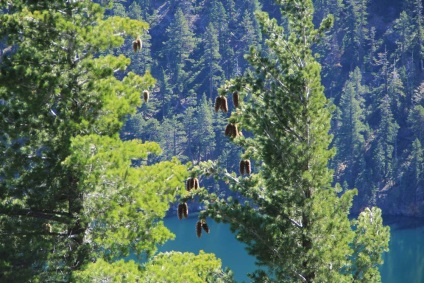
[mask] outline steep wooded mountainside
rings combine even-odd
[[[319,56],[325,93],[333,102],[335,107],[331,132],[334,136],[333,145],[337,147],[337,154],[330,164],[334,171],[334,181],[340,183],[344,189],[357,188],[359,193],[354,202],[354,213],[369,205],[379,205],[385,214],[424,216],[424,154],[422,145],[424,141],[424,49],[423,5],[421,0],[388,1],[378,0],[315,0],[315,21],[317,25],[326,14],[334,14],[334,26],[316,46],[314,50]],[[140,112],[130,118],[122,134],[123,139],[139,138],[158,141],[165,152],[159,159],[168,159],[172,156],[195,163],[210,159],[217,159],[234,171],[241,150],[225,141],[224,129],[228,115],[213,112],[213,103],[219,87],[225,80],[248,70],[244,56],[252,45],[260,49],[264,46],[254,14],[258,8],[266,11],[284,25],[285,21],[273,1],[245,0],[209,0],[187,1],[129,0],[114,2],[109,14],[143,19],[150,23],[149,34],[143,37],[143,52],[134,54],[130,48],[115,51],[127,53],[132,59],[131,70],[143,72],[148,68],[158,81],[152,92],[151,103],[143,106]],[[223,186],[210,182],[209,186],[218,190]]]

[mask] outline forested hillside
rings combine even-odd
[[[0,276],[0,282],[234,282],[232,275],[212,253],[157,252],[159,247],[175,236],[164,224],[163,218],[176,207],[179,220],[187,217],[193,206],[200,207],[195,230],[198,237],[211,232],[207,223],[211,219],[229,224],[231,231],[256,259],[259,268],[248,276],[255,282],[381,282],[379,267],[388,248],[390,232],[383,224],[381,211],[375,204],[384,207],[386,213],[420,214],[424,154],[422,149],[424,110],[422,5],[415,0],[381,8],[382,4],[363,1],[320,1],[314,15],[312,0],[237,0],[112,1],[15,0],[0,2]],[[353,212],[360,212],[357,218],[350,217],[352,202],[359,190]]]
[[[326,96],[332,100],[335,106],[331,132],[334,136],[333,145],[337,147],[337,154],[330,164],[335,173],[334,181],[340,183],[344,189],[357,188],[359,193],[354,202],[354,212],[368,205],[379,205],[385,214],[424,215],[424,168],[423,163],[424,123],[424,47],[423,8],[421,0],[388,1],[372,0],[315,0],[315,21],[317,25],[326,14],[334,14],[334,26],[314,48],[323,67],[322,76]],[[132,58],[131,69],[138,71],[150,70],[158,82],[152,90],[151,103],[132,116],[122,132],[122,139],[138,138],[159,142],[165,153],[159,159],[168,159],[173,155],[184,161],[191,161],[195,164],[208,159],[217,159],[231,169],[235,169],[237,165],[234,161],[240,154],[240,149],[226,142],[224,134],[225,120],[230,114],[214,113],[213,104],[219,86],[227,79],[247,71],[244,56],[251,45],[261,48],[263,43],[254,14],[255,9],[263,9],[284,24],[277,6],[268,0],[262,1],[254,0],[164,1],[137,0],[133,1],[114,1],[108,14],[147,20],[152,27],[143,39],[143,51],[135,54],[128,46],[115,51],[125,53]]]

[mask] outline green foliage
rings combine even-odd
[[[171,24],[167,30],[168,39],[165,43],[165,57],[168,63],[168,69],[173,73],[174,73],[173,77],[175,82],[182,78],[177,75],[182,71],[180,69],[184,67],[184,62],[188,59],[190,54],[193,50],[196,44],[193,34],[189,27],[188,23],[180,8],[175,12],[175,21]]]
[[[89,263],[87,267],[82,271],[74,272],[73,282],[124,282],[128,283],[133,282],[144,282],[148,283],[165,282],[181,283],[188,282],[198,283],[211,282],[228,283],[232,282],[231,273],[222,271],[221,266],[221,261],[212,254],[208,254],[200,251],[199,255],[189,253],[173,252],[159,253],[148,262],[141,267],[140,265],[131,260],[127,262],[122,260],[110,263],[100,259],[93,263]]]
[[[173,252],[161,253],[156,256],[147,264],[144,267],[142,282],[173,282],[177,283],[190,282],[196,283],[211,282],[233,282],[229,273],[222,272],[221,265],[221,261],[211,254],[207,254],[202,251],[197,255],[190,253]]]
[[[0,233],[2,237],[0,266],[1,282],[102,282],[107,279],[116,282],[139,282],[144,275],[140,266],[131,261],[118,260],[131,255],[148,262],[156,252],[158,246],[174,236],[164,225],[162,219],[182,189],[184,180],[187,176],[187,167],[175,159],[153,164],[150,156],[162,153],[158,144],[138,140],[120,141],[118,133],[126,118],[135,112],[142,102],[140,97],[144,89],[152,89],[156,81],[147,70],[143,75],[126,71],[131,61],[122,54],[109,54],[110,49],[117,48],[143,34],[149,28],[145,22],[114,16],[104,18],[104,9],[91,1],[15,1],[0,4],[5,13],[0,15],[0,40],[10,46],[10,52],[0,55],[0,148],[2,153],[0,157]],[[194,272],[205,282],[210,270],[218,272],[220,265],[208,255],[191,256],[197,263],[195,271],[186,266],[185,272]],[[131,43],[124,47],[132,51]]]
[[[1,187],[2,232],[4,241],[1,246],[3,256],[1,263],[4,279],[9,281],[50,280],[58,281],[67,280],[72,270],[79,268],[92,256],[94,246],[87,239],[94,230],[93,219],[84,215],[96,207],[85,204],[84,195],[88,191],[78,167],[66,161],[73,152],[72,142],[93,133],[111,143],[122,124],[124,117],[135,111],[135,107],[141,103],[139,89],[154,84],[154,80],[148,73],[143,77],[130,73],[120,82],[114,76],[114,72],[125,70],[130,61],[123,56],[101,56],[94,59],[94,53],[123,44],[123,36],[139,34],[148,27],[146,23],[116,18],[102,19],[102,8],[90,2],[80,2],[66,5],[56,1],[39,1],[37,5],[20,6],[18,1],[1,19],[4,24],[0,30],[1,37],[7,39],[7,43],[15,47],[12,53],[1,58],[1,98],[4,102],[0,109],[3,118],[1,124],[3,130],[1,136],[4,153],[1,158],[0,177],[3,181]],[[130,166],[121,162],[117,166]]]
[[[352,265],[351,269],[355,282],[381,282],[381,277],[378,268],[383,262],[382,257],[382,253],[388,250],[388,242],[390,231],[389,227],[383,227],[382,220],[381,210],[375,207],[371,208],[366,208],[353,223],[355,231],[355,237],[353,241],[352,247],[354,251],[352,258],[353,265]]]
[[[422,126],[424,122],[424,107],[420,105],[418,105],[411,109],[408,119],[411,129],[414,133],[414,134],[420,141],[424,141],[424,130]]]
[[[98,259],[95,263],[89,263],[88,266],[81,271],[74,272],[72,279],[72,282],[79,282],[83,283],[88,282],[92,283],[103,282],[112,282],[121,283],[119,282],[132,283],[141,282],[142,274],[140,269],[140,265],[132,261],[125,262],[124,260],[121,260],[110,263],[102,259]]]
[[[183,118],[182,115],[177,115],[169,119],[164,119],[161,125],[159,133],[162,147],[166,150],[168,156],[166,157],[174,156],[184,160],[186,159],[185,152],[187,142],[186,131],[181,122]]]
[[[345,85],[339,103],[340,111],[340,115],[337,119],[338,123],[336,128],[338,135],[335,144],[338,149],[335,159],[337,160],[338,166],[336,173],[336,178],[340,178],[342,176],[351,185],[348,187],[353,187],[360,171],[359,167],[364,157],[363,154],[363,149],[365,145],[366,130],[365,121],[365,115],[363,109],[364,101],[365,101],[364,97],[368,91],[366,87],[362,85],[362,77],[359,68],[356,68],[350,75],[349,79]]]
[[[411,154],[410,155],[411,161],[410,168],[413,174],[415,181],[414,183],[419,187],[423,183],[424,179],[424,167],[423,169],[424,153],[421,143],[418,139],[417,139],[413,141]],[[415,196],[416,198],[416,194],[415,192]]]
[[[422,93],[419,87],[422,81],[423,59],[423,27],[422,0],[392,1],[383,5],[377,1],[349,0],[314,0],[314,24],[317,28],[313,48],[316,57],[322,65],[322,83],[325,87],[325,93],[339,109],[346,109],[347,92],[351,88],[352,74],[361,75],[361,86],[367,91],[361,95],[361,103],[355,109],[362,125],[354,130],[364,129],[359,131],[360,142],[341,142],[347,140],[346,112],[334,117],[331,132],[335,137],[338,152],[330,165],[336,172],[336,181],[347,184],[347,188],[358,187],[360,196],[354,200],[354,213],[375,201],[380,206],[399,200],[397,187],[412,183],[403,178],[415,133],[409,129],[409,118],[411,111],[416,105],[414,101],[416,93]],[[150,35],[145,32],[142,36],[144,49],[136,54],[127,48],[117,48],[112,52],[124,54],[131,59],[130,70],[140,74],[149,69],[158,81],[156,87],[152,89],[153,101],[139,109],[145,119],[155,118],[160,124],[165,120],[181,120],[173,115],[190,115],[188,109],[200,104],[204,93],[212,101],[218,93],[218,86],[224,80],[241,74],[249,67],[243,55],[249,50],[249,44],[254,44],[258,50],[265,50],[264,43],[254,11],[263,8],[284,27],[288,24],[286,17],[281,15],[277,6],[270,0],[251,0],[199,1],[136,0],[132,1],[115,1],[126,8],[125,12],[131,19],[143,19],[151,24]],[[382,164],[374,155],[378,154],[383,157],[384,146],[379,140],[383,139],[380,119],[383,97],[388,94],[393,121],[399,126],[393,145],[393,155],[387,159],[391,173],[387,174],[376,167]],[[215,134],[213,159],[218,159],[229,168],[237,167],[236,161],[237,149],[224,145],[226,139],[221,133],[223,128],[215,122],[214,129]],[[181,156],[187,160],[196,161],[191,142],[182,143]],[[172,155],[172,147],[165,147],[163,156],[155,160],[163,160]],[[184,125],[192,127],[191,137],[196,135],[197,128],[183,120]],[[383,191],[388,194],[387,198],[369,197]],[[184,53],[184,60],[179,64],[175,63],[180,53]],[[402,209],[395,209],[386,212],[398,214]],[[144,136],[143,131],[131,135]],[[351,159],[352,147],[356,157]],[[185,43],[188,47],[178,52]],[[215,117],[222,119],[225,115],[220,114]],[[130,44],[131,39],[127,39],[125,45]]]
[[[311,49],[320,33],[312,23],[312,3],[308,1],[299,2],[289,0],[277,2],[283,6],[282,12],[288,23],[287,32],[265,13],[259,11],[257,15],[267,47],[262,53],[253,47],[246,57],[252,67],[245,74],[227,82],[219,91],[226,95],[238,90],[243,101],[240,107],[232,112],[229,122],[237,124],[239,129],[250,133],[237,136],[231,140],[245,151],[239,159],[252,159],[254,174],[246,177],[239,176],[212,162],[203,163],[194,169],[199,174],[211,175],[229,183],[230,188],[238,197],[234,198],[201,193],[209,206],[199,217],[210,216],[216,220],[228,223],[238,239],[247,244],[248,252],[256,257],[258,264],[263,268],[250,275],[255,282],[353,282],[358,281],[351,270],[357,263],[353,256],[358,242],[370,241],[377,245],[370,247],[379,257],[386,250],[389,234],[364,233],[361,229],[352,229],[348,215],[356,190],[340,193],[339,187],[331,188],[332,171],[328,169],[328,161],[334,154],[334,149],[329,149],[331,137],[328,133],[330,129],[330,106],[323,93],[320,78],[320,66],[316,61]],[[361,274],[376,274],[375,266],[381,264],[380,258],[368,254],[371,264],[358,264],[357,268]],[[371,229],[384,230],[380,218]],[[372,208],[376,216],[381,212],[378,208]],[[375,237],[381,237],[377,242]]]

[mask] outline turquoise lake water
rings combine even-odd
[[[381,268],[382,280],[383,283],[424,283],[424,219],[411,218],[405,217],[385,217],[384,220],[385,224],[389,225],[391,229],[391,238],[389,246],[390,252],[384,255],[384,263]]]
[[[218,258],[221,258],[223,266],[230,267],[234,273],[234,278],[239,282],[249,282],[247,273],[255,270],[254,258],[248,255],[241,243],[236,241],[227,224],[217,224],[211,221],[207,222],[211,230],[210,234],[203,233],[201,238],[197,238],[195,230],[196,217],[194,216],[180,221],[177,217],[170,217],[165,219],[166,226],[176,235],[176,239],[165,244],[159,251],[167,251],[174,250],[184,252],[191,252],[198,254],[200,249],[206,252],[215,253]],[[418,219],[403,217],[385,217],[384,222],[391,227],[391,231],[390,252],[384,255],[385,264],[381,267],[382,283],[424,283],[424,219]]]

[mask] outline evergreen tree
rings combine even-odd
[[[241,37],[239,40],[240,47],[238,49],[236,56],[238,55],[239,59],[238,61],[240,65],[242,67],[244,67],[244,64],[240,64],[244,61],[242,59],[244,54],[248,52],[250,46],[259,46],[260,40],[261,40],[260,35],[259,29],[257,25],[257,22],[254,16],[254,11],[256,10],[251,11],[246,9],[242,15],[240,25],[240,33]]]
[[[323,56],[319,59],[322,66],[322,77],[323,83],[326,87],[326,93],[327,97],[332,98],[336,97],[336,95],[340,93],[342,85],[341,82],[341,77],[343,77],[341,60],[344,52],[344,48],[343,44],[339,39],[345,33],[346,27],[345,29],[346,22],[344,16],[344,10],[345,8],[344,1],[340,0],[314,0],[315,14],[315,22],[320,22],[326,15],[331,14],[334,16],[334,23],[332,29],[321,40],[316,47],[317,52]]]
[[[204,161],[213,158],[212,153],[214,152],[215,146],[214,142],[215,138],[215,134],[213,130],[213,126],[211,101],[207,99],[205,95],[202,98],[201,102],[197,109],[196,117],[195,121],[195,125],[197,129],[195,133],[196,149],[196,162]]]
[[[165,118],[162,123],[160,129],[160,140],[161,148],[163,148],[166,160],[172,157],[177,157],[181,160],[187,161],[186,160],[185,152],[187,147],[187,135],[185,130],[181,121],[183,118],[181,114],[175,115],[169,118]]]
[[[207,28],[205,33],[204,42],[205,45],[204,50],[204,63],[206,70],[206,75],[204,79],[207,81],[208,86],[208,98],[213,100],[213,95],[214,91],[218,88],[219,84],[222,83],[223,77],[223,71],[220,65],[221,56],[219,52],[219,44],[216,30],[211,23]]]
[[[374,100],[371,111],[374,118],[374,133],[373,148],[372,167],[374,171],[374,180],[378,183],[377,187],[381,188],[386,184],[391,182],[397,165],[397,157],[398,153],[397,146],[397,138],[399,126],[396,120],[395,111],[399,109],[400,100],[402,92],[402,87],[399,83],[395,69],[391,70],[388,58],[388,52],[379,53],[379,60],[375,63],[380,69],[375,78],[375,84],[377,87],[373,89]]]
[[[347,181],[351,189],[354,185],[355,179],[359,173],[358,166],[361,162],[363,158],[363,152],[365,141],[365,137],[364,137],[366,129],[365,125],[364,102],[364,96],[367,92],[367,88],[362,85],[362,76],[359,68],[357,67],[350,75],[349,79],[346,83],[342,93],[339,106],[341,111],[337,133],[336,143],[337,151],[336,160],[338,160],[337,168],[343,172],[338,172],[344,176],[343,180]]]
[[[148,33],[143,33],[140,37],[142,44],[141,50],[138,52],[133,52],[133,50],[128,50],[128,48],[120,48],[119,51],[124,54],[131,59],[131,63],[128,70],[138,73],[143,73],[150,70],[151,66],[153,63],[151,54],[150,49],[151,51],[151,35],[147,32]],[[143,17],[144,13],[139,4],[135,1],[130,4],[127,10],[127,14],[129,18],[142,21],[146,21],[147,19]],[[130,41],[127,43],[130,44]]]
[[[403,10],[397,20],[395,20],[392,32],[395,38],[395,42],[397,46],[396,53],[395,52],[396,59],[401,59],[404,64],[409,56],[413,50],[413,43],[417,35],[415,28],[412,24],[410,18],[407,13]]]
[[[222,69],[225,73],[225,77],[228,79],[235,71],[235,65],[233,44],[234,36],[229,27],[231,22],[231,8],[227,13],[226,9],[223,4],[219,2],[214,12],[214,15],[211,17],[213,21],[212,22],[218,34],[219,48],[221,56],[221,62]],[[234,5],[233,1],[230,5]]]
[[[289,25],[287,33],[263,12],[256,14],[266,39],[267,49],[261,52],[253,47],[247,57],[252,69],[241,76],[227,82],[219,92],[223,95],[237,91],[244,101],[232,114],[226,131],[232,140],[245,150],[240,159],[251,161],[241,163],[241,175],[231,173],[210,161],[202,164],[194,171],[221,177],[239,197],[231,198],[205,195],[209,204],[200,217],[210,216],[216,220],[229,223],[238,240],[247,244],[248,252],[256,257],[258,265],[265,267],[256,271],[252,276],[255,282],[380,282],[378,267],[381,262],[381,253],[387,250],[389,237],[388,228],[382,225],[381,212],[378,208],[366,209],[353,224],[348,218],[349,210],[355,191],[348,191],[339,196],[337,188],[331,188],[332,171],[328,169],[327,164],[334,151],[328,149],[331,139],[329,134],[330,120],[329,106],[320,83],[320,67],[310,49],[319,35],[331,24],[331,18],[326,18],[317,31],[312,22],[312,1],[288,1],[278,1]],[[246,131],[242,136],[241,129]]]
[[[424,168],[423,164],[424,160],[424,152],[421,144],[419,139],[415,139],[412,145],[412,150],[410,155],[411,161],[410,169],[411,169],[415,183],[415,187],[421,191],[424,189],[422,186],[424,185]]]
[[[416,105],[410,112],[408,119],[409,124],[415,138],[417,138],[420,142],[423,141],[424,143],[424,129],[422,125],[423,125],[424,121],[424,107],[420,105]]]
[[[165,43],[165,50],[164,54],[167,61],[170,70],[174,70],[178,66],[184,66],[185,61],[187,60],[193,50],[195,46],[194,35],[190,29],[187,21],[181,9],[177,9],[175,13],[175,19],[167,29],[166,31],[168,39]]]
[[[363,70],[364,50],[365,43],[367,39],[368,33],[368,12],[367,12],[369,0],[347,0],[346,12],[347,14],[346,18],[351,20],[347,21],[348,29],[344,39],[345,45],[344,51],[349,55],[346,59],[350,62],[350,67],[352,70],[355,66],[359,66],[361,70]]]
[[[181,100],[186,97],[186,93],[188,80],[191,75],[190,71],[185,70],[190,56],[196,45],[194,34],[190,29],[189,25],[181,9],[179,8],[175,11],[174,20],[167,29],[166,32],[168,39],[164,44],[163,57],[166,62],[166,71],[170,81],[169,81],[174,93],[173,101],[171,101],[171,106],[174,111],[176,111],[178,106],[181,104]]]
[[[399,127],[394,118],[394,116],[390,106],[390,99],[387,94],[383,99],[383,100],[380,106],[380,121],[377,130],[375,143],[374,158],[373,156],[374,163],[373,168],[375,168],[375,172],[374,179],[382,182],[392,181],[394,177],[394,171],[396,167],[396,150],[397,136]]]
[[[413,45],[414,49],[414,53],[418,55],[418,60],[416,60],[418,63],[418,68],[416,69],[423,71],[424,69],[424,22],[423,9],[423,5],[422,1],[418,0],[405,0],[403,4],[404,4],[405,10],[411,20],[412,28],[415,32],[415,39]]]
[[[0,8],[6,12],[0,16],[0,40],[13,48],[13,52],[3,53],[0,59],[0,165],[0,255],[0,282],[35,282],[104,281],[114,277],[117,281],[135,282],[152,275],[133,261],[118,261],[132,254],[153,268],[158,261],[171,267],[175,258],[165,256],[165,261],[160,261],[161,256],[152,258],[158,246],[174,236],[164,225],[162,219],[187,175],[186,167],[176,159],[156,164],[151,163],[149,155],[161,153],[159,146],[151,142],[142,143],[138,140],[120,141],[118,132],[127,116],[134,113],[141,102],[140,96],[143,90],[152,88],[155,81],[148,72],[141,76],[125,70],[131,62],[125,56],[101,55],[111,48],[117,48],[125,42],[125,37],[135,38],[148,28],[147,23],[113,16],[104,19],[104,9],[91,1],[26,1],[0,2]],[[184,267],[185,273],[204,279],[219,272],[219,262],[212,256],[193,256],[201,263],[196,268]],[[95,275],[107,270],[104,277]],[[133,166],[131,161],[138,161],[139,166]],[[132,44],[126,47],[132,49]]]

